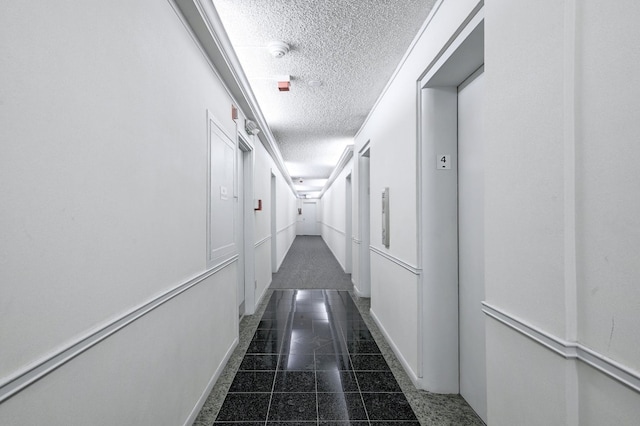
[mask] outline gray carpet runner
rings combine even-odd
[[[273,274],[271,289],[329,289],[352,290],[351,274],[346,274],[326,244],[320,236],[297,236],[287,254],[278,272]]]

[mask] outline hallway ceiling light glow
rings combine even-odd
[[[245,73],[255,76],[267,76],[292,75],[304,84],[297,84],[285,95],[274,88],[274,83],[265,78],[249,79],[250,85],[264,117],[273,135],[290,175],[308,178],[327,179],[334,170],[347,143],[351,143],[437,0],[401,0],[372,2],[361,0],[328,0],[317,2],[303,0],[258,2],[251,0],[212,0]],[[246,48],[248,46],[267,46],[267,49]]]

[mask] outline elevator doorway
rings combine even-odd
[[[484,133],[483,118],[483,99],[484,77],[482,67],[458,86],[458,276],[459,298],[459,346],[460,394],[484,421],[486,421],[486,377],[485,322],[481,304],[484,298],[484,184],[483,137]]]

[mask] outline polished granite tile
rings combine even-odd
[[[381,354],[369,354],[365,355],[361,354],[351,355],[351,361],[354,370],[359,371],[390,371],[387,363],[384,358]]]
[[[316,353],[315,360],[316,370],[348,370],[352,369],[348,353],[344,352],[345,353],[338,353],[328,354]]]
[[[362,395],[370,420],[418,420],[404,394],[400,393],[363,393]]]
[[[244,356],[244,357],[238,369],[242,371],[263,370],[273,370],[275,371],[278,365],[279,355],[275,354],[248,354]]]
[[[252,354],[279,354],[281,347],[281,342],[276,339],[271,340],[252,340],[249,345],[247,349],[247,353]]]
[[[378,346],[375,341],[367,340],[358,340],[354,341],[348,341],[346,345],[348,352],[352,354],[380,354],[381,352]]]
[[[275,392],[288,392],[292,393],[297,392],[303,392],[305,393],[316,392],[315,376],[315,372],[309,371],[280,371],[276,374],[276,378],[273,390]]]
[[[212,391],[194,425],[207,426],[214,424],[257,425],[354,425],[387,426],[418,425],[417,417],[425,425],[483,425],[459,395],[436,395],[416,390],[370,316],[368,300],[356,298],[344,291],[307,290],[303,291],[269,291],[267,301],[263,301],[255,316],[242,320],[239,345]],[[275,392],[256,393],[248,389],[266,389],[271,373]],[[230,389],[238,391],[226,393]]]
[[[269,402],[272,396],[268,393],[228,393],[218,415],[216,421],[264,421],[267,417],[267,412],[269,408]]]
[[[238,371],[229,389],[229,392],[245,392],[249,393],[262,392],[266,392],[268,393],[272,391],[274,385],[275,371]]]
[[[358,371],[355,373],[360,387],[360,392],[402,392],[401,389],[392,373],[389,371]]]
[[[274,393],[269,410],[268,416],[268,420],[278,421],[289,420],[317,420],[316,397],[316,393]]]
[[[318,416],[319,420],[367,420],[367,415],[359,393],[318,393]]]
[[[316,369],[315,362],[315,358],[313,354],[297,354],[287,354],[281,355],[281,359],[279,367],[280,370],[295,371],[313,371]]]
[[[318,424],[321,426],[369,426],[369,422],[367,421],[338,421],[332,420],[334,421],[320,421]]]
[[[351,371],[344,371],[335,370],[331,371],[316,371],[316,378],[317,392],[327,392],[331,393],[344,392],[359,392],[358,382],[355,373]]]

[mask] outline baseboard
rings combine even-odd
[[[201,396],[183,425],[186,426],[192,426],[205,403],[215,384],[222,373],[226,365],[239,343],[239,338],[236,337],[211,378]]]
[[[332,247],[328,243],[326,239],[325,240],[324,235],[321,234],[320,236],[329,249],[336,260],[341,267],[343,271],[345,271],[345,267],[338,257],[337,256]]]
[[[387,331],[384,327],[375,313],[372,308],[370,310],[370,315],[373,320],[376,324],[383,335],[385,339],[396,356],[397,357],[406,373],[416,388],[419,389],[420,381],[418,377],[412,369]]]
[[[371,297],[370,294],[366,294],[361,291],[360,290],[352,280],[352,282],[354,285],[354,292],[357,297],[365,298],[369,298]]]
[[[271,283],[271,281],[263,290],[259,297],[256,299],[255,308],[254,312],[256,312],[258,307],[260,306],[270,287]]]

